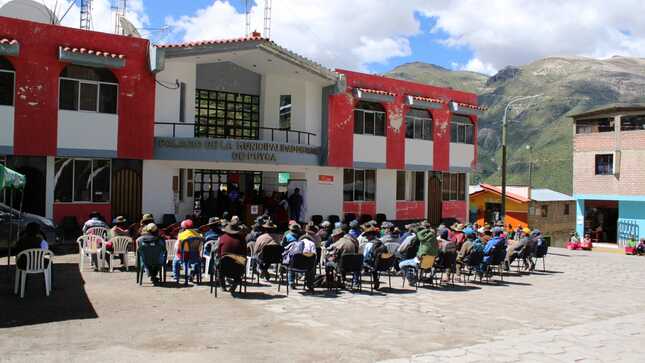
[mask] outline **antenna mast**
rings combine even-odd
[[[271,0],[265,0],[264,19],[264,32],[263,36],[266,38],[270,38],[271,36]]]
[[[250,10],[249,1],[251,0],[244,0],[245,10],[245,35],[247,38],[250,34]]]
[[[113,0],[112,4],[112,10],[114,14],[115,23],[114,24],[114,33],[118,35],[124,35],[124,29],[122,28],[120,19],[126,15],[127,4],[127,0]]]
[[[91,9],[92,11],[92,0],[80,0],[80,29],[91,30],[92,26]]]

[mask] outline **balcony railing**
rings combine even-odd
[[[312,138],[315,138],[316,134],[310,132],[276,128],[262,127],[253,128],[253,129],[231,126],[224,127],[226,135],[220,136],[205,136],[207,137],[227,139],[236,139],[257,140],[304,145],[311,145]],[[202,126],[202,124],[178,122],[155,122],[155,137],[161,137],[184,138],[195,138],[195,126]],[[250,136],[242,136],[236,135],[239,130],[241,135],[250,130],[255,131],[256,137]]]

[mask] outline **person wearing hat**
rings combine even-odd
[[[524,256],[528,251],[527,247],[529,243],[531,229],[525,228],[520,231],[521,232],[516,233],[516,237],[515,241],[508,240],[507,252],[506,257],[504,263],[504,271],[510,271],[510,266],[516,258],[520,257],[524,258]],[[528,263],[525,258],[525,268],[528,268]]]
[[[191,251],[191,242],[196,239],[203,240],[203,237],[194,227],[193,221],[189,219],[184,219],[180,225],[180,231],[177,238],[177,243],[175,247],[176,253],[173,262],[173,278],[178,278],[179,270],[182,264],[187,260],[196,258],[192,256],[194,251]],[[193,270],[193,274],[197,273],[195,270],[195,265],[191,269]]]
[[[379,230],[376,226],[370,224],[363,233],[367,241],[363,246],[364,264],[365,265],[372,268],[372,280],[374,283],[374,289],[378,289],[380,285],[379,275],[375,268],[377,257],[389,251],[381,239],[378,238]]]
[[[302,229],[299,223],[295,221],[290,221],[289,224],[288,229],[284,234],[281,243],[282,246],[286,248],[287,245],[298,240],[302,234]]]
[[[464,225],[460,223],[458,223],[453,226],[452,230],[452,234],[450,235],[450,239],[455,243],[456,249],[457,251],[461,249],[462,244],[465,242],[466,238],[465,234],[463,233],[464,229]]]
[[[142,234],[142,231],[145,226],[150,223],[154,223],[154,217],[153,215],[149,213],[145,213],[140,221],[138,226],[136,228],[136,233],[134,237],[135,239]]]
[[[229,254],[241,256],[246,256],[247,250],[246,244],[244,242],[244,226],[239,223],[239,218],[233,217],[229,223],[222,229],[223,235],[219,238],[219,242],[217,250],[217,255],[220,260],[222,256]],[[241,282],[241,276],[234,279],[229,289],[232,294]],[[225,280],[224,276],[220,276],[220,285],[225,290]]]
[[[415,286],[417,282],[417,273],[416,273],[422,257],[426,255],[431,256],[437,256],[438,250],[436,235],[434,229],[430,228],[422,228],[417,231],[415,238],[418,240],[419,244],[416,255],[414,257],[403,260],[398,264],[400,269],[411,286]]]
[[[359,222],[357,220],[353,220],[348,223],[349,228],[349,232],[353,237],[354,239],[358,239],[362,232],[360,228]]]
[[[290,263],[294,255],[301,254],[311,254],[316,255],[316,247],[312,233],[305,233],[297,240],[289,243],[285,248],[283,254],[283,266],[288,266]],[[310,291],[313,290],[313,281],[314,269],[305,273],[305,285]],[[295,274],[290,271],[287,276],[289,285],[294,289],[296,288],[295,281]],[[309,225],[306,229],[310,229]]]
[[[327,244],[331,237],[331,232],[333,231],[333,227],[331,223],[328,221],[323,221],[320,225],[320,226],[319,230],[317,234],[318,238],[320,241],[321,245],[324,244],[326,248]]]
[[[167,252],[164,240],[158,234],[159,231],[157,226],[153,223],[149,223],[143,227],[141,236],[137,238],[136,243],[141,261],[149,276],[152,282],[155,284],[159,282],[158,274],[164,263],[166,263],[166,256]]]
[[[382,235],[380,239],[384,244],[391,243],[398,243],[399,237],[398,233],[394,224],[390,222],[386,221],[382,223],[381,227]]]
[[[339,262],[343,255],[348,254],[354,254],[358,252],[358,247],[355,241],[356,241],[351,235],[346,228],[335,228],[332,233],[332,239],[333,243],[327,248],[326,260],[326,269],[327,283],[331,283],[333,279],[333,274],[337,271]]]
[[[486,273],[495,253],[499,249],[506,249],[506,239],[504,236],[504,231],[503,227],[496,226],[492,230],[492,237],[486,244],[484,248],[484,255],[480,268],[479,273]]]
[[[471,251],[476,239],[476,231],[471,227],[466,227],[463,232],[466,238],[462,246],[458,250],[456,262],[460,272],[464,268],[465,262],[468,258],[471,253]]]
[[[129,231],[126,225],[127,222],[124,216],[117,216],[114,220],[114,225],[111,229],[110,231],[111,237],[122,236],[129,236]]]
[[[272,232],[274,232],[277,227],[274,223],[273,225],[271,218],[265,220],[263,224],[260,227],[262,231],[261,235],[257,237],[254,248],[254,254],[257,259],[258,265],[260,271],[260,275],[264,277],[265,279],[269,280],[268,268],[269,266],[263,262],[263,252],[266,247],[272,245],[279,245],[272,236]]]

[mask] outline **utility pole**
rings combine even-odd
[[[507,115],[510,108],[513,104],[521,101],[538,97],[542,96],[542,94],[536,94],[538,95],[526,96],[522,96],[514,98],[509,102],[505,108],[503,116],[502,125],[502,189],[501,202],[500,219],[506,226],[505,221],[506,209],[505,202],[506,202],[507,176]]]

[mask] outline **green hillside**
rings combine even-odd
[[[570,112],[578,111],[615,102],[642,102],[645,97],[645,59],[619,57],[603,60],[575,57],[555,57],[544,59],[519,67],[507,67],[491,77],[471,72],[453,71],[421,63],[411,63],[396,68],[385,75],[397,78],[472,91],[479,95],[480,104],[490,108],[480,119],[479,130],[479,169],[473,180],[498,184],[500,180],[499,166],[501,162],[500,144],[502,115],[507,102],[514,97],[536,94],[545,94],[540,98],[516,105],[509,116],[509,184],[527,184],[529,159],[534,162],[532,186],[550,188],[567,193],[572,191],[571,173],[572,169],[572,121],[564,115]],[[531,145],[531,152],[526,148]]]

